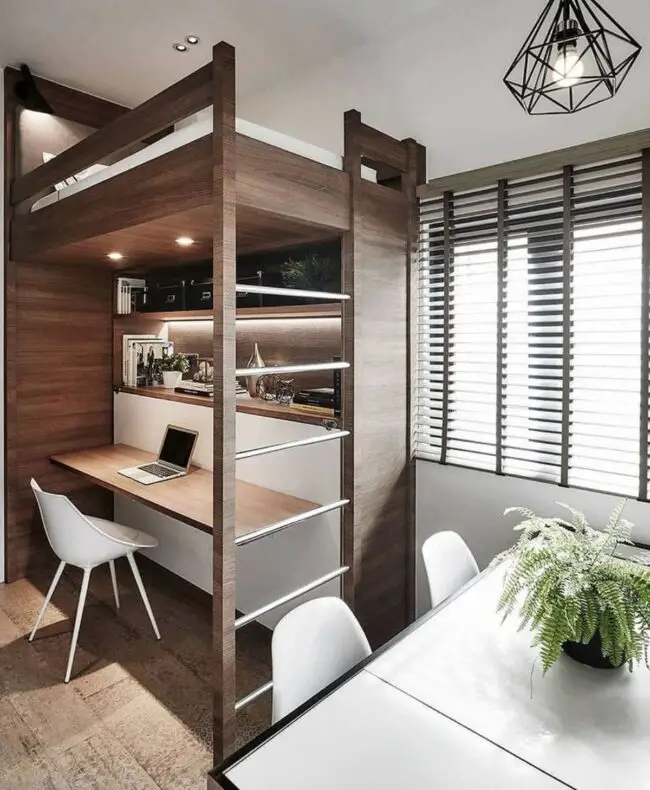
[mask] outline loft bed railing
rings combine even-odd
[[[10,188],[10,202],[14,206],[27,200],[107,157],[120,152],[171,127],[179,121],[211,105],[213,100],[212,64],[208,64],[94,132],[54,158],[14,180]]]

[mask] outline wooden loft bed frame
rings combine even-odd
[[[417,247],[417,185],[424,182],[424,150],[413,140],[398,141],[364,124],[358,111],[346,112],[344,168],[340,171],[235,132],[235,57],[233,48],[223,42],[214,48],[212,62],[131,111],[115,110],[113,119],[54,159],[17,178],[7,174],[6,237],[7,460],[6,503],[8,580],[16,579],[38,566],[41,548],[27,481],[32,474],[41,476],[46,484],[87,504],[94,493],[79,489],[79,482],[47,462],[52,454],[112,442],[112,284],[114,269],[128,266],[130,270],[213,257],[214,452],[213,613],[214,665],[214,748],[216,761],[231,752],[235,743],[235,391],[235,254],[336,237],[343,239],[343,291],[352,298],[342,302],[343,356],[352,367],[343,376],[343,428],[351,432],[342,448],[342,496],[351,501],[343,512],[341,564],[350,569],[343,579],[343,594],[376,646],[404,627],[413,615],[414,564],[411,507],[409,308],[411,299],[410,264]],[[57,182],[162,130],[212,104],[213,133],[30,214],[20,210]],[[71,335],[56,319],[69,311],[89,337],[84,351],[98,355],[92,392],[80,395],[75,370],[64,371],[54,383],[55,401],[32,391],[39,331],[44,336],[45,364],[65,364],[65,350],[55,347]],[[6,161],[15,161],[15,108],[5,104]],[[198,242],[186,253],[173,242],[179,235],[190,235]],[[381,184],[362,179],[362,164],[377,169]],[[105,257],[110,250],[125,251],[124,261],[115,264]],[[101,516],[113,505],[104,499],[94,509]],[[73,91],[82,106],[85,97]]]
[[[214,132],[32,213],[17,214],[11,227],[11,248],[15,260],[79,261],[102,260],[110,249],[125,250],[125,265],[132,266],[170,258],[176,263],[179,257],[173,234],[181,229],[197,241],[182,260],[204,259],[211,249],[213,198],[212,166],[218,131]],[[350,229],[349,204],[349,178],[344,172],[237,133],[236,138],[236,191],[238,252],[243,253],[338,235]],[[53,159],[14,181],[10,190],[12,205],[16,206],[91,165],[172,127],[175,123],[214,104],[215,109],[223,95],[222,79],[207,65],[128,113],[123,115]]]

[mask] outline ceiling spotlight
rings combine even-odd
[[[200,43],[200,39],[198,36],[194,35],[189,35],[185,37],[185,42],[188,44],[192,45],[196,45]]]
[[[182,52],[187,52],[188,48],[186,44],[180,43],[174,43],[172,48],[178,52],[184,53]]]
[[[37,112],[49,114],[54,114],[54,110],[43,96],[37,87],[29,68],[26,64],[20,64],[20,70],[23,78],[15,84],[14,90],[14,94],[18,101],[25,109]]]
[[[111,252],[107,254],[107,256],[111,261],[119,261],[123,259],[123,254],[119,252]]]
[[[194,240],[190,237],[185,236],[181,236],[176,239],[176,244],[182,247],[188,247],[194,244]]]

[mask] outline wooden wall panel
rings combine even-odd
[[[337,318],[317,318],[313,319],[275,319],[241,320],[236,322],[236,367],[245,367],[257,341],[261,354],[266,364],[277,365],[293,363],[297,364],[329,361],[334,356],[341,355],[341,320]],[[175,342],[175,350],[181,353],[197,353],[203,357],[212,357],[212,322],[169,322],[168,327],[168,337]],[[319,387],[332,386],[332,373],[309,373],[294,377],[295,388]]]
[[[399,145],[404,146],[404,162],[411,166],[407,143],[392,142],[384,153],[379,150],[391,139],[375,133],[369,136],[358,112],[352,110],[345,115],[345,167],[351,178],[351,230],[343,238],[343,288],[354,300],[343,307],[344,357],[353,367],[344,374],[343,399],[343,426],[353,434],[345,440],[343,455],[343,493],[352,503],[344,511],[343,561],[352,568],[344,580],[344,597],[356,612],[373,645],[377,647],[407,625],[409,605],[409,533],[411,528],[409,506],[409,334],[407,302],[409,282],[411,215],[414,197],[409,181],[398,180],[400,191],[367,183],[360,176],[361,163],[371,155],[398,161]]]
[[[48,459],[52,454],[87,448],[112,442],[111,336],[112,328],[112,291],[110,273],[104,270],[9,262],[7,271],[8,297],[6,370],[7,374],[7,490],[6,565],[7,581],[14,581],[53,561],[28,483],[33,475],[46,490],[70,493],[80,506],[92,513],[111,516],[111,499],[98,490],[90,489],[80,480],[50,464]]]
[[[406,625],[407,601],[408,469],[408,410],[407,401],[408,371],[407,260],[408,204],[403,194],[360,182],[357,186],[353,256],[354,298],[354,333],[348,341],[347,349],[353,344],[353,369],[345,376],[353,390],[353,423],[354,441],[352,452],[344,465],[346,497],[351,496],[353,503],[353,565],[350,582],[354,584],[354,609],[374,646],[382,644]]]

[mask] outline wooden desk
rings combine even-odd
[[[85,477],[97,485],[125,496],[205,532],[212,533],[213,523],[213,477],[210,471],[194,468],[187,476],[146,486],[119,474],[119,470],[154,460],[152,454],[126,445],[110,445],[87,450],[54,456],[50,460],[55,464]],[[237,481],[236,496],[236,535],[240,536],[274,522],[319,506],[312,502],[242,481]]]

